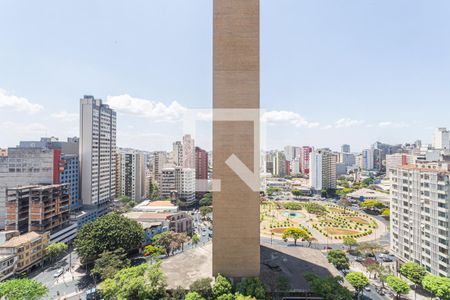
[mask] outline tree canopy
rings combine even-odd
[[[94,268],[92,269],[92,273],[99,275],[103,279],[109,278],[113,278],[116,273],[120,270],[129,266],[131,261],[127,257],[126,252],[120,248],[114,251],[106,251],[101,254],[98,259],[96,259]]]
[[[46,255],[52,260],[59,255],[60,255],[66,252],[68,248],[67,244],[66,244],[62,242],[57,242],[59,243],[53,243],[47,246],[46,249]]]
[[[212,286],[211,288],[212,279],[210,278],[202,278],[193,282],[190,286],[190,291],[198,293],[200,296],[206,299],[210,299],[212,296]]]
[[[345,278],[355,289],[358,294],[363,290],[363,288],[369,284],[369,281],[367,277],[361,272],[351,272],[347,274]]]
[[[376,209],[381,209],[385,207],[385,206],[381,201],[377,200],[366,200],[360,204],[360,206],[366,208],[371,209],[378,208]]]
[[[346,236],[346,237],[343,238],[343,243],[344,245],[349,247],[350,249],[354,246],[357,246],[358,244],[357,240],[355,238]]]
[[[423,287],[437,297],[442,300],[449,300],[450,298],[450,278],[446,277],[442,277],[429,274],[423,278],[422,283]]]
[[[216,278],[212,288],[212,293],[215,298],[218,298],[223,295],[230,294],[232,293],[232,286],[230,281],[225,277],[219,274]]]
[[[39,282],[35,280],[26,278],[20,279],[13,279],[4,281],[0,283],[0,296],[6,299],[11,300],[21,300],[25,299],[30,300],[36,300],[41,298],[48,293],[48,289],[44,285]]]
[[[259,278],[257,277],[253,277],[251,278],[245,278],[240,282],[238,283],[236,287],[236,291],[240,294],[244,296],[250,296],[255,298],[258,300],[262,300],[266,299],[266,290],[263,284]]]
[[[142,227],[138,222],[129,219],[116,213],[110,213],[82,226],[75,240],[76,249],[83,261],[91,261],[97,259],[102,252],[109,251],[113,251],[120,248],[124,249],[126,251],[137,248],[141,245],[144,237],[144,231]]]
[[[310,237],[309,233],[305,230],[301,228],[294,227],[290,227],[290,228],[285,229],[283,233],[283,239],[292,238],[294,241],[294,245],[297,245],[297,240],[300,239],[304,239],[308,240]]]
[[[152,265],[144,264],[123,269],[116,273],[113,278],[108,278],[100,284],[100,290],[104,298],[110,300],[135,299],[159,300],[164,298],[166,294],[165,290],[166,286],[166,279],[160,267],[160,262]]]
[[[392,275],[388,275],[390,276],[387,276],[386,281],[387,285],[397,294],[397,297],[399,297],[399,295],[407,294],[409,292],[410,288],[408,284],[403,280],[398,277]]]
[[[192,292],[187,293],[184,299],[187,300],[207,300],[203,297],[198,293],[194,291],[190,291]]]
[[[180,249],[183,245],[184,243],[188,241],[188,236],[184,233],[176,233],[171,231],[167,231],[160,234],[155,235],[152,240],[153,240],[154,246],[158,247],[165,250],[162,252],[168,256],[173,253],[173,251]]]
[[[203,197],[199,202],[199,205],[202,206],[212,206],[212,197],[211,193],[206,193]]]
[[[328,261],[332,264],[339,270],[345,270],[349,269],[349,259],[344,251],[340,250],[330,250],[328,253],[327,257]]]
[[[311,273],[306,273],[305,278],[309,283],[311,292],[321,297],[325,300],[348,300],[352,299],[352,294],[347,288],[343,287],[340,283],[343,279],[340,277],[325,277],[323,278]]]
[[[416,263],[412,262],[407,262],[403,264],[402,264],[400,268],[400,273],[410,280],[416,284],[421,284],[423,279],[427,273],[426,269],[422,266]]]

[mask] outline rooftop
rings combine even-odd
[[[40,238],[41,238],[41,235],[33,231],[16,237],[14,237],[4,243],[0,245],[0,248],[5,248],[16,247],[26,243],[31,242]]]

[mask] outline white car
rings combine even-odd
[[[53,277],[56,278],[60,276],[64,273],[64,270],[62,269],[57,270],[54,274]]]

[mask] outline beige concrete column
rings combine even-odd
[[[251,121],[221,121],[216,111],[213,115],[213,178],[221,181],[221,191],[213,193],[214,218],[213,223],[214,228],[213,247],[213,275],[220,273],[227,276],[236,278],[258,276],[260,269],[259,204],[259,192],[252,190],[225,162],[233,153],[251,170],[259,170],[259,151],[255,151],[254,135],[259,136],[259,122],[255,124]],[[214,0],[213,107],[215,109],[259,109],[259,0]]]

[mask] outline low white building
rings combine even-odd
[[[389,206],[390,197],[389,194],[377,191],[371,189],[363,188],[348,194],[347,196],[354,200],[362,201],[369,200],[378,200],[384,204],[388,206]]]

